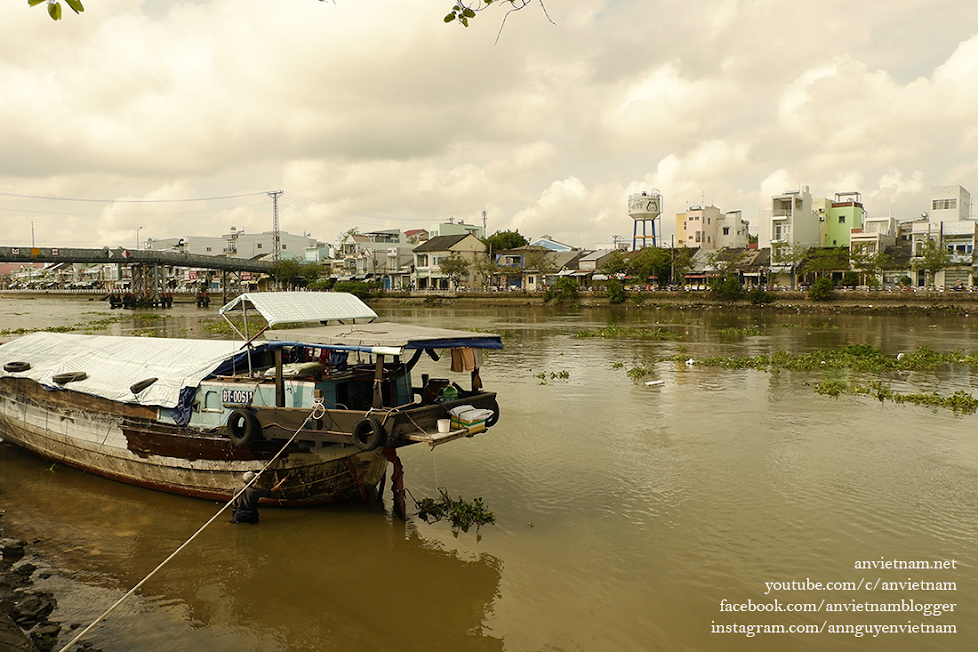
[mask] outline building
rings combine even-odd
[[[971,219],[971,193],[959,185],[949,186],[931,187],[930,192],[930,207],[927,216],[931,222],[943,222],[967,220]]]
[[[460,221],[455,223],[454,218],[449,218],[448,222],[430,224],[428,230],[428,238],[444,236],[471,234],[480,240],[485,238],[484,227],[476,225],[470,225]]]
[[[748,224],[742,217],[742,211],[721,212],[716,206],[690,206],[687,211],[676,215],[676,246],[707,249],[711,250],[725,248],[745,248],[748,243]]]
[[[413,250],[416,245],[410,241],[407,235],[396,229],[362,233],[353,232],[345,234],[340,244],[333,270],[338,276],[363,280],[368,279],[380,279],[384,289],[404,289],[409,281],[414,258]]]
[[[221,237],[226,241],[226,256],[252,259],[274,254],[274,233],[270,231],[255,234],[247,233],[243,230],[236,230],[232,227],[231,232]],[[317,245],[316,240],[307,235],[296,236],[280,230],[279,234],[280,252],[280,258],[304,258],[306,248]]]
[[[159,239],[147,238],[142,249],[157,251],[175,251],[189,254],[219,256],[228,255],[227,246],[227,240],[223,237],[193,236],[186,236],[178,238],[163,238]]]
[[[472,233],[432,237],[413,249],[414,269],[413,286],[419,290],[454,290],[464,287],[474,287],[481,284],[481,279],[474,269],[477,258],[485,253],[486,245]],[[459,256],[469,262],[469,271],[461,278],[456,286],[441,268],[441,262],[453,256]]]
[[[820,198],[812,200],[812,209],[814,214],[818,216],[820,233],[819,242],[816,246],[829,247],[850,246],[850,235],[853,229],[862,229],[865,211],[861,199],[861,193],[857,192],[835,193],[834,200]]]

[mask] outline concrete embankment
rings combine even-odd
[[[873,314],[916,314],[921,313],[966,314],[978,311],[978,292],[900,291],[835,291],[833,298],[827,301],[811,301],[807,292],[794,290],[775,290],[770,293],[773,302],[755,305],[746,299],[719,302],[704,291],[672,291],[628,292],[624,303],[612,305],[604,292],[580,292],[576,299],[562,304],[591,308],[605,307],[700,310],[791,312]],[[454,305],[490,305],[504,307],[541,307],[558,304],[545,302],[541,292],[446,292],[442,293],[387,293],[382,297],[368,300],[371,305],[432,307]]]

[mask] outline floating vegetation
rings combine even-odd
[[[829,369],[846,369],[855,371],[880,373],[892,371],[933,370],[955,362],[978,366],[978,355],[973,354],[966,356],[959,351],[941,354],[923,346],[916,351],[895,358],[887,356],[878,349],[869,345],[848,345],[840,350],[818,350],[804,354],[793,354],[783,351],[769,355],[765,354],[751,357],[713,357],[695,361],[698,365],[720,367],[731,369],[746,369],[811,371]],[[687,356],[683,353],[670,357],[672,361],[685,362]]]
[[[131,317],[136,321],[156,321],[161,320],[166,318],[170,318],[170,315],[164,315],[159,313],[153,312],[134,312]]]
[[[762,334],[761,330],[755,327],[745,327],[741,328],[733,327],[717,329],[717,333],[725,335],[746,336],[758,336]]]
[[[978,411],[978,400],[968,393],[959,390],[948,396],[941,396],[936,393],[930,394],[900,394],[887,385],[878,381],[871,381],[868,386],[853,382],[847,384],[839,381],[826,381],[812,385],[816,393],[837,397],[842,394],[855,395],[866,395],[874,397],[882,403],[889,400],[895,403],[909,403],[934,407],[941,407],[967,414],[972,414]]]
[[[439,488],[439,499],[425,498],[415,502],[419,517],[429,523],[433,523],[446,519],[450,521],[453,533],[457,538],[459,531],[466,532],[474,525],[478,533],[480,526],[496,523],[493,513],[486,509],[481,498],[476,498],[471,502],[463,500],[461,496],[457,499],[453,499],[444,488]]]
[[[631,379],[637,380],[654,373],[654,370],[640,366],[629,369],[626,373]]]
[[[611,364],[612,369],[619,369],[623,368],[624,364],[625,363],[619,362],[615,362]]]
[[[626,338],[646,339],[650,340],[663,341],[675,340],[680,339],[683,335],[661,329],[652,329],[617,326],[604,327],[594,330],[582,330],[575,333],[575,338],[580,339],[586,339],[592,337],[598,337],[607,339]]]
[[[549,380],[564,379],[569,379],[569,372],[565,370],[557,372],[549,372]],[[544,371],[539,373],[534,376],[542,381],[542,382],[538,384],[547,384],[547,380],[548,372]]]
[[[0,335],[21,335],[38,332],[71,333],[69,332],[101,330],[106,328],[111,324],[116,323],[122,319],[118,316],[111,316],[104,319],[97,320],[71,325],[57,326],[42,328],[28,328],[8,329],[0,330]],[[83,313],[86,314],[98,314],[102,315],[110,313]]]
[[[505,329],[501,331],[491,330],[492,329],[469,328],[465,328],[467,331],[484,333],[493,334],[499,335],[502,339],[508,339],[515,338],[517,334],[515,331],[509,329]]]

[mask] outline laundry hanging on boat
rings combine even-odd
[[[483,357],[483,353],[482,349],[475,349],[468,347],[451,348],[452,357],[451,370],[453,372],[474,371],[482,366]]]

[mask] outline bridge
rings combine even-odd
[[[215,270],[223,273],[223,290],[226,300],[230,282],[235,275],[240,285],[241,272],[271,273],[273,262],[245,259],[192,254],[169,251],[160,251],[105,247],[97,249],[48,247],[0,247],[0,262],[29,264],[34,263],[65,263],[114,264],[131,267],[131,279],[130,292],[138,302],[153,304],[162,303],[161,296],[167,292],[165,267],[180,267]]]

